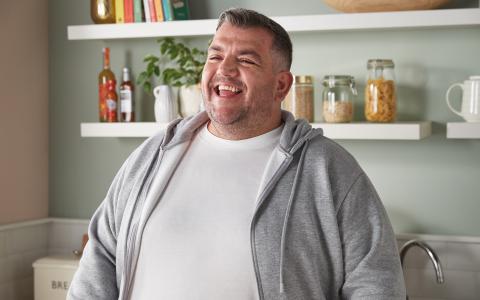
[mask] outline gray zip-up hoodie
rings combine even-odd
[[[352,156],[334,142],[322,136],[320,129],[314,129],[305,121],[295,120],[290,113],[282,112],[284,125],[279,144],[275,149],[266,170],[265,180],[261,185],[257,208],[251,223],[251,250],[260,299],[405,299],[405,288],[394,234],[383,206],[370,181]],[[139,252],[143,230],[169,179],[195,133],[208,119],[207,113],[203,112],[192,117],[170,123],[165,130],[148,139],[129,156],[115,177],[105,199],[93,216],[89,228],[89,240],[69,290],[68,299],[76,300],[95,299],[128,299]],[[163,182],[156,191],[149,190],[153,177],[163,175]]]

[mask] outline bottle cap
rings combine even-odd
[[[300,84],[312,84],[313,82],[313,76],[307,75],[297,75],[299,76],[295,76],[294,82]]]

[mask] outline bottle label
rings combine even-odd
[[[106,101],[106,105],[109,113],[114,112],[116,112],[116,106],[117,108],[116,101],[113,99],[107,99]]]
[[[120,109],[121,113],[130,113],[133,111],[132,102],[132,94],[131,90],[121,90],[120,93],[120,98],[121,102],[120,105]]]
[[[99,87],[99,113],[100,121],[102,122],[106,122],[108,118],[108,110],[106,100],[108,92],[108,88],[107,84],[100,84]]]

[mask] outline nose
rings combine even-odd
[[[232,77],[236,76],[238,71],[236,63],[236,61],[233,57],[227,56],[222,61],[218,69],[219,74],[225,76]]]

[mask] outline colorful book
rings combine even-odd
[[[170,0],[171,4],[171,8],[172,18],[174,20],[188,20],[189,18],[189,11],[188,0]]]
[[[133,0],[124,0],[124,17],[125,23],[132,23],[134,22],[133,7]]]
[[[144,14],[146,23],[147,22],[151,22],[151,17],[149,4],[149,0],[143,0]]]
[[[124,23],[124,0],[115,0],[115,9],[116,23]]]
[[[157,19],[157,22],[161,22],[165,20],[164,17],[163,11],[162,2],[161,0],[154,0],[155,6],[156,15]]]
[[[134,22],[143,22],[143,13],[142,0],[133,0],[134,2]]]
[[[172,21],[173,19],[173,17],[171,9],[171,4],[170,0],[162,0],[162,4],[164,16],[165,21]]]
[[[157,18],[155,8],[154,0],[149,0],[148,3],[149,1],[150,17],[152,22],[156,22],[157,20]]]

